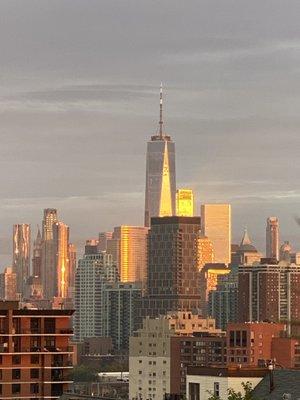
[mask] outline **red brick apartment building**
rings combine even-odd
[[[19,309],[17,301],[0,301],[0,399],[58,399],[72,381],[69,376],[72,369],[72,347],[68,344],[73,333],[70,327],[70,320],[73,310],[51,310]]]

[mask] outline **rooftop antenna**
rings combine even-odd
[[[163,89],[162,84],[161,82],[160,89],[160,112],[159,129],[159,135],[162,140],[163,137],[163,105]]]

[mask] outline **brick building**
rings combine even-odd
[[[0,301],[0,308],[0,397],[6,399],[59,398],[72,381],[69,375],[72,370],[72,357],[73,351],[69,343],[72,332],[70,328],[70,321],[73,310],[43,310],[19,309],[17,301]]]

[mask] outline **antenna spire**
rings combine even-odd
[[[161,82],[160,89],[160,113],[159,128],[159,132],[160,138],[163,138],[163,87]]]

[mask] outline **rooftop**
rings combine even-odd
[[[265,377],[270,371],[266,368],[257,368],[245,367],[241,368],[219,367],[210,367],[192,366],[188,366],[187,375],[209,376],[228,377]]]

